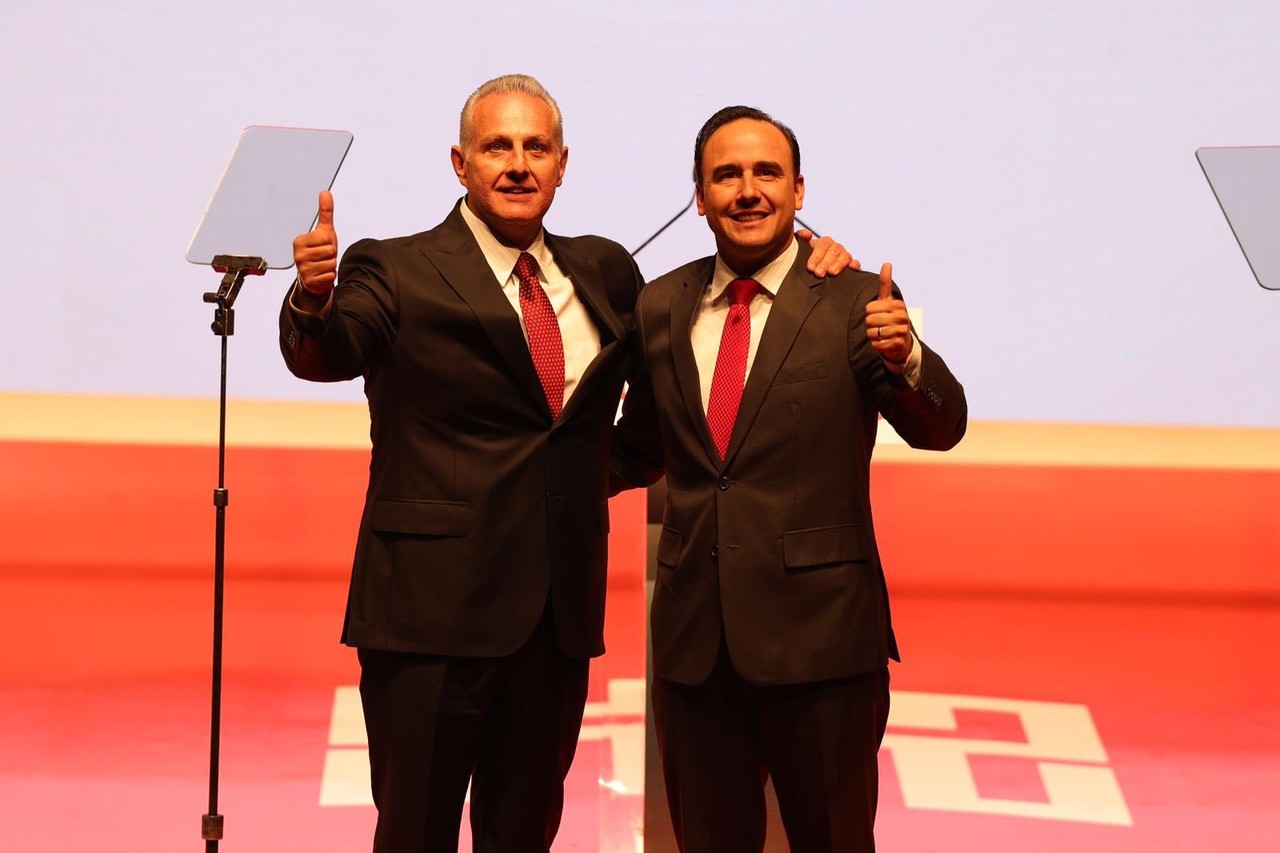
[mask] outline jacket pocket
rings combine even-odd
[[[678,531],[662,526],[656,551],[656,562],[660,565],[665,566],[670,569],[675,569],[678,563],[679,556],[682,549],[683,535]]]
[[[837,526],[789,531],[783,534],[784,565],[789,570],[801,570],[854,562],[864,562],[870,559],[870,543],[863,527],[856,525]]]
[[[452,537],[466,536],[469,531],[470,505],[462,502],[404,500],[376,500],[370,510],[370,527],[377,532]]]
[[[782,367],[775,376],[772,385],[777,386],[825,378],[828,374],[826,362],[818,361],[787,366]]]

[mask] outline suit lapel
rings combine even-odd
[[[796,337],[819,297],[814,288],[820,281],[807,272],[805,268],[809,252],[802,251],[785,278],[775,297],[754,359],[747,379],[727,451],[725,462],[731,460],[741,445]]]
[[[585,307],[600,336],[600,351],[584,370],[576,388],[565,403],[560,419],[571,417],[583,400],[589,399],[589,387],[597,381],[601,366],[612,348],[617,346],[625,334],[622,322],[614,311],[608,298],[607,287],[597,259],[574,249],[573,241],[544,232],[544,239],[558,266],[573,285],[575,294]]]
[[[700,378],[691,338],[693,318],[700,307],[704,293],[714,271],[714,256],[694,265],[683,283],[683,287],[673,298],[670,311],[670,341],[675,374],[685,406],[709,458],[718,466],[719,454],[710,432],[702,399]]]
[[[613,310],[607,297],[606,286],[597,261],[583,253],[574,251],[570,240],[544,232],[544,239],[562,272],[569,278],[579,299],[583,302],[600,332],[602,350],[611,343],[622,338],[624,331],[621,321]]]
[[[445,281],[467,304],[505,362],[515,380],[549,416],[550,411],[517,315],[502,290],[501,284],[495,280],[487,261],[456,206],[454,210],[436,230],[434,246],[420,243],[419,248],[438,270]]]

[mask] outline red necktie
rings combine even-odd
[[[559,416],[563,403],[565,380],[564,352],[558,322],[548,297],[539,280],[537,261],[525,251],[519,256],[514,270],[519,282],[519,298],[523,322],[528,338],[532,359],[554,418]]]
[[[730,308],[725,321],[711,386],[707,412],[708,424],[721,458],[724,458],[739,407],[745,381],[747,358],[751,339],[749,303],[761,286],[754,279],[736,279],[729,284]]]

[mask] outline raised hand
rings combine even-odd
[[[892,287],[892,265],[886,262],[880,269],[878,298],[866,304],[866,324],[869,341],[880,356],[896,372],[900,372],[909,357],[914,343],[905,301],[894,298]]]
[[[309,294],[320,297],[326,296],[335,285],[338,259],[337,238],[333,222],[334,204],[332,194],[327,190],[322,190],[319,195],[318,220],[313,230],[295,237],[293,244],[294,258],[302,288]]]
[[[837,274],[847,268],[854,270],[860,269],[860,262],[852,256],[843,246],[827,236],[816,239],[812,231],[802,228],[796,232],[797,238],[809,242],[813,249],[807,265],[807,270],[818,278]]]

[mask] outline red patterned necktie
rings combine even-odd
[[[729,284],[730,307],[725,321],[711,386],[707,412],[708,425],[721,458],[724,458],[740,403],[745,381],[747,358],[751,339],[749,303],[761,286],[754,279],[736,279]]]
[[[524,252],[519,256],[514,270],[519,282],[519,298],[523,322],[528,338],[532,359],[554,418],[559,416],[563,403],[565,380],[564,351],[558,322],[549,299],[538,278],[538,264],[531,254]]]

